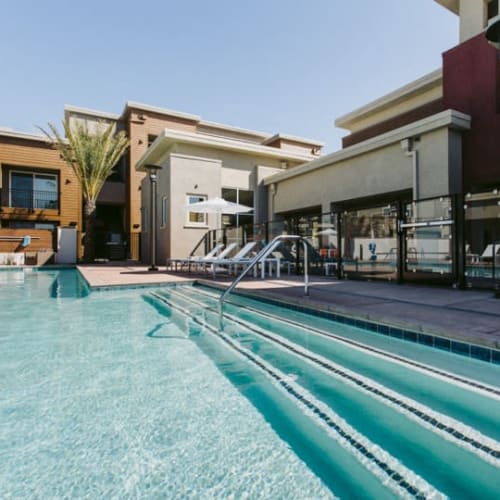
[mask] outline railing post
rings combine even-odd
[[[225,298],[237,285],[248,272],[255,267],[256,264],[263,260],[280,245],[283,240],[293,240],[297,242],[297,247],[300,240],[303,244],[304,250],[304,292],[307,297],[309,293],[308,257],[307,241],[302,236],[296,235],[278,235],[254,257],[240,275],[236,277],[226,290],[222,294],[219,300],[219,327],[222,332],[223,328],[223,305]]]

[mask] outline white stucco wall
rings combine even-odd
[[[256,156],[206,147],[178,144],[170,150],[159,163],[163,167],[158,176],[157,193],[157,262],[162,266],[166,258],[186,258],[208,229],[216,229],[218,225],[218,217],[214,214],[208,214],[206,225],[189,225],[186,212],[183,207],[187,204],[187,195],[203,195],[209,198],[221,196],[221,188],[235,188],[254,191],[254,205],[260,207],[267,207],[267,191],[260,186],[263,179],[282,170],[280,159]],[[162,196],[168,196],[168,225],[160,228]],[[149,210],[149,187],[147,178],[142,187],[142,206]],[[149,254],[149,235],[145,232],[143,240],[143,254],[146,258]],[[267,221],[267,213],[257,210],[256,215],[261,214]]]

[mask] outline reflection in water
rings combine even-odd
[[[88,288],[78,272],[72,269],[60,270],[57,274],[51,286],[51,298],[81,298],[87,296],[89,293]]]

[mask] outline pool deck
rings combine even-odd
[[[352,281],[313,276],[310,280],[309,297],[304,296],[303,277],[282,275],[282,279],[257,279],[243,280],[238,286],[238,290],[314,308],[324,309],[347,315],[359,317],[400,327],[447,337],[493,348],[500,349],[500,299],[495,298],[492,291],[470,290],[458,290],[450,288],[378,282]],[[163,268],[156,272],[149,272],[145,266],[118,264],[86,265],[77,267],[92,287],[164,285],[197,281],[219,286],[228,286],[231,280],[219,275],[215,281],[206,275],[182,273],[167,273]]]

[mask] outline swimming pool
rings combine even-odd
[[[224,332],[217,331],[216,290],[193,286],[89,293],[75,271],[0,273],[1,324],[0,337],[0,463],[0,497],[114,497],[237,498],[426,497],[495,498],[499,489],[499,366],[414,344],[236,295],[227,306]]]

